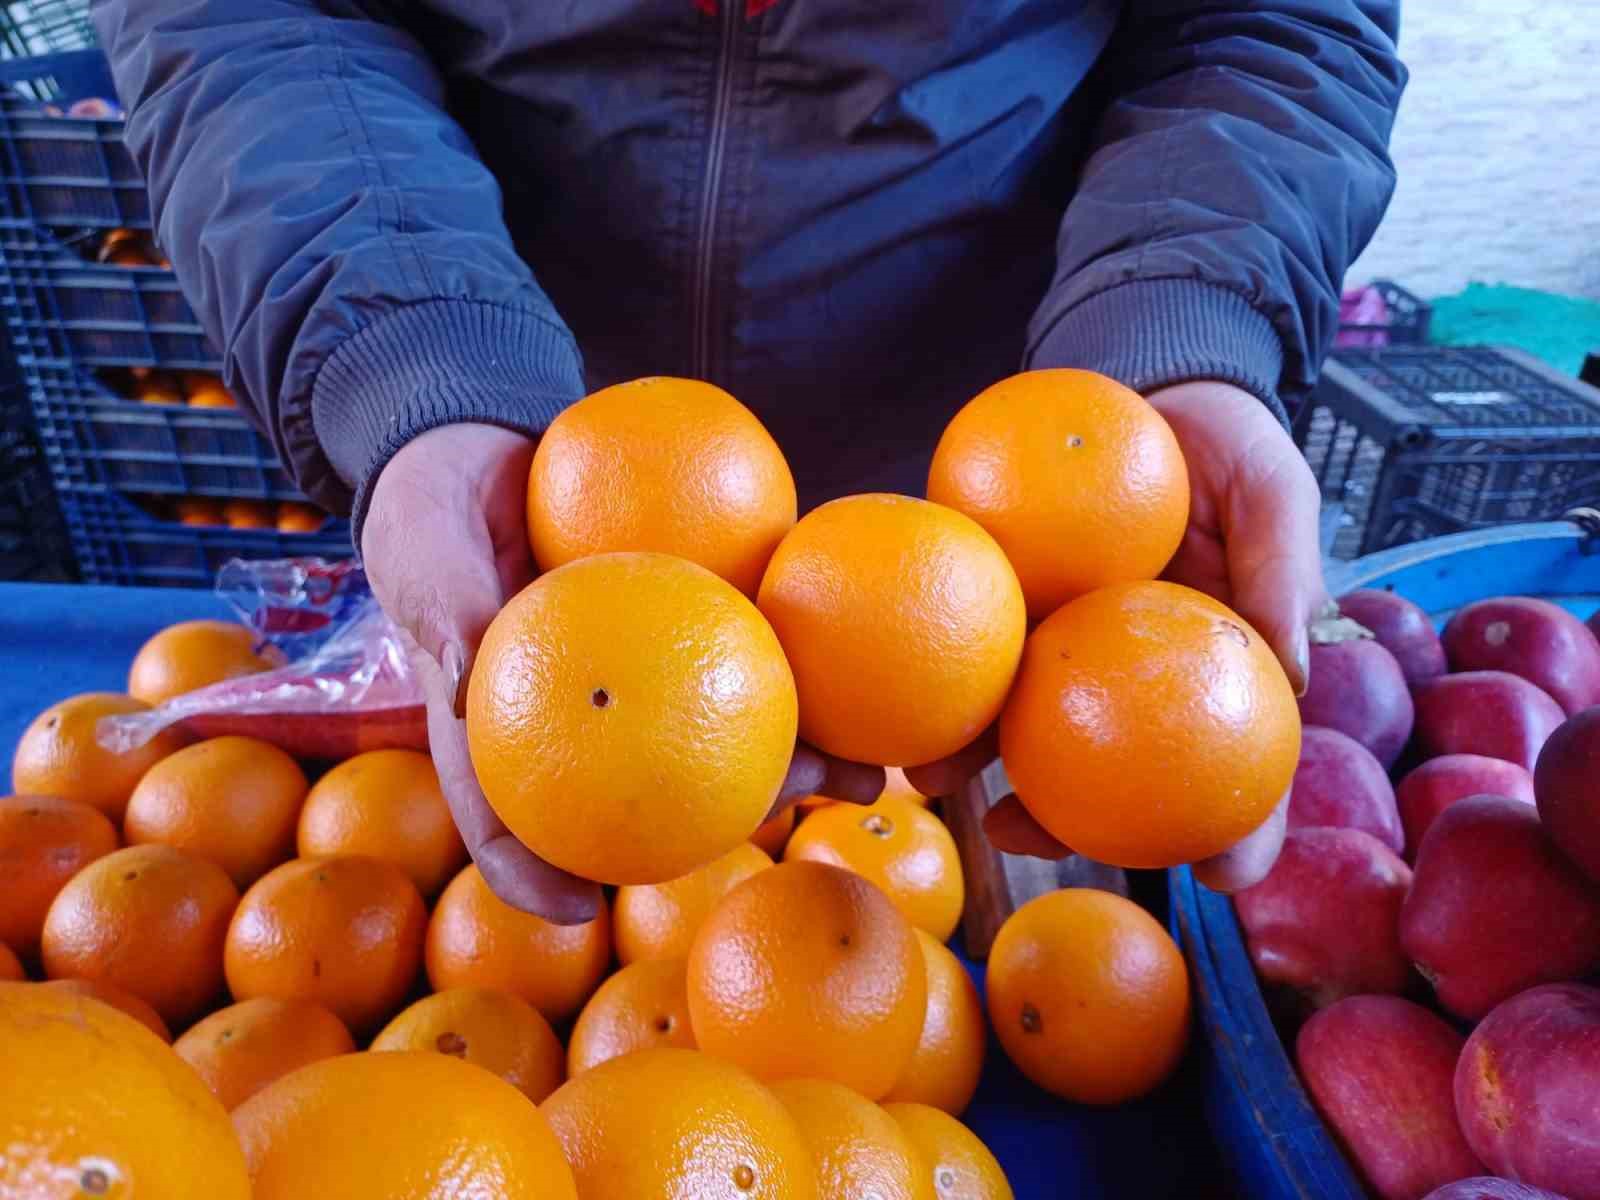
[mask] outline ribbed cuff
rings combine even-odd
[[[484,302],[439,299],[396,309],[345,340],[321,366],[311,397],[312,418],[318,441],[335,470],[354,491],[352,528],[358,548],[372,480],[405,443],[436,426],[468,422],[491,424],[534,435],[583,394],[582,360],[569,331],[539,313]]]
[[[1227,382],[1258,396],[1285,424],[1288,420],[1277,392],[1284,359],[1282,342],[1268,319],[1237,292],[1198,280],[1167,278],[1129,281],[1094,294],[1065,311],[1035,338],[1024,360],[1028,368],[1075,367],[1103,373],[1144,394],[1179,383],[1203,380]]]

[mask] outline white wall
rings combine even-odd
[[[1371,247],[1349,274],[1352,284],[1378,276],[1393,278],[1425,296],[1454,293],[1470,282],[1508,283],[1600,300],[1600,0],[1403,0],[1400,50],[1413,75],[1398,117],[1392,147],[1400,178],[1395,199]]]

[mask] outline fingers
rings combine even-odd
[[[849,761],[827,755],[804,743],[797,743],[788,772],[777,799],[768,814],[768,819],[781,813],[798,801],[812,795],[822,795],[835,800],[858,804],[871,804],[881,795],[886,785],[884,768]]]
[[[1006,794],[984,816],[983,829],[991,844],[1004,853],[1054,860],[1065,858],[1074,852],[1043,829],[1028,812],[1015,794]]]
[[[996,759],[999,753],[998,724],[993,724],[976,739],[955,754],[928,764],[905,768],[905,774],[912,787],[925,796],[947,796],[955,793]]]
[[[1274,427],[1272,435],[1257,442],[1229,488],[1226,539],[1226,550],[1236,610],[1262,634],[1281,662],[1297,695],[1304,695],[1309,676],[1308,626],[1314,614],[1328,601],[1319,552],[1318,520],[1321,496],[1310,470],[1286,434]]]
[[[597,884],[578,879],[542,861],[512,836],[491,808],[478,784],[467,748],[464,722],[453,714],[443,673],[430,656],[414,647],[409,658],[421,681],[426,699],[430,747],[441,789],[468,850],[491,890],[507,904],[557,924],[581,924],[593,919],[599,911],[600,890]]]
[[[1271,871],[1281,850],[1286,833],[1289,797],[1287,793],[1260,827],[1227,851],[1193,865],[1195,878],[1214,891],[1231,894],[1259,883]]]

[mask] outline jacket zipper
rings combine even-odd
[[[711,318],[711,298],[718,203],[725,148],[733,98],[733,56],[742,0],[720,0],[719,13],[722,22],[720,43],[713,82],[713,100],[706,165],[700,205],[692,312],[692,375],[701,379],[709,378],[712,366],[714,336]]]

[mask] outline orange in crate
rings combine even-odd
[[[771,858],[751,844],[745,844],[680,878],[663,884],[624,886],[616,892],[613,926],[618,958],[624,965],[642,960],[686,957],[694,936],[721,898],[743,881],[772,866]]]
[[[117,829],[101,811],[81,801],[49,796],[13,796],[0,798],[0,942],[30,960],[37,956],[45,915],[56,894],[81,868],[119,848]]]
[[[174,1043],[174,1051],[195,1070],[225,1108],[230,1111],[275,1080],[300,1067],[336,1055],[355,1052],[355,1044],[343,1022],[324,1006],[308,1000],[256,997],[223,1008],[197,1022]]]
[[[637,962],[624,967],[604,982],[582,1010],[572,1030],[567,1057],[568,1072],[575,1076],[611,1059],[645,1049],[668,1047],[696,1049],[687,1006],[686,962],[683,958]]]
[[[119,753],[102,747],[95,736],[98,725],[104,717],[148,712],[150,706],[130,696],[113,693],[84,693],[56,703],[39,715],[20,737],[12,763],[12,783],[18,794],[51,795],[81,801],[101,811],[114,822],[120,822],[128,800],[139,779],[150,767],[185,744],[186,738],[175,729],[167,729],[142,746]]]
[[[932,1176],[916,1150],[893,1119],[876,1105],[843,1085],[816,1079],[779,1081],[770,1088],[794,1119],[811,1152],[818,1179],[818,1200],[853,1200],[870,1196],[880,1200],[936,1200]]]
[[[282,533],[315,533],[321,530],[327,519],[327,514],[313,505],[298,502],[284,501],[277,506],[276,527]]]
[[[175,513],[180,524],[193,527],[221,527],[225,525],[222,502],[206,497],[182,497],[175,502]]]
[[[885,1103],[884,1110],[901,1128],[928,1168],[938,1197],[968,1200],[1014,1200],[1014,1194],[999,1163],[986,1145],[965,1125],[940,1109],[917,1103]]]
[[[272,669],[276,664],[266,653],[257,653],[255,633],[239,623],[221,620],[192,620],[171,625],[151,637],[135,655],[128,677],[128,693],[152,707],[174,697],[225,680]]]
[[[565,1079],[565,1052],[548,1022],[529,1004],[508,992],[476,988],[454,988],[428,995],[401,1012],[372,1040],[371,1051],[429,1051],[453,1056],[483,1068],[512,1084],[536,1104],[545,1100]]]
[[[884,1100],[927,1104],[957,1116],[967,1108],[977,1088],[986,1055],[988,1030],[981,999],[970,976],[952,951],[919,928],[917,934],[927,975],[927,1003],[919,1043],[906,1067]]]
[[[37,986],[88,997],[118,1010],[134,1018],[167,1043],[173,1040],[166,1023],[150,1004],[131,992],[105,980],[71,978],[44,981]]]
[[[230,529],[269,529],[275,527],[275,514],[271,506],[261,502],[249,500],[231,500],[223,505],[222,513],[225,522]]]
[[[165,372],[154,371],[142,379],[136,379],[132,398],[141,403],[155,405],[181,405],[185,402],[182,390],[176,378]]]

